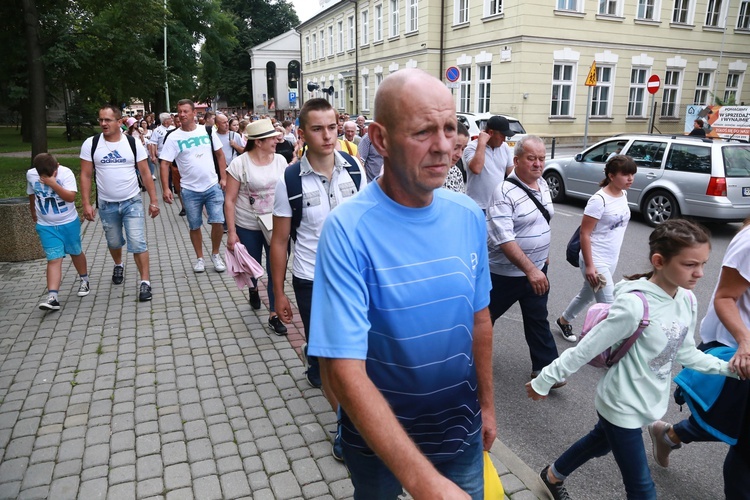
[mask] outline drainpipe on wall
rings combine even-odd
[[[355,30],[354,39],[355,57],[354,80],[355,95],[354,96],[354,108],[355,116],[359,115],[359,76],[358,68],[359,70],[358,45],[358,0],[348,0],[349,2],[354,3],[355,7],[354,26]]]
[[[441,0],[440,31],[439,59],[439,72],[437,76],[441,82],[443,78],[444,68],[444,46],[445,18],[444,14],[445,6],[445,0]]]

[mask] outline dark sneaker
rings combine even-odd
[[[139,292],[139,302],[143,302],[152,300],[151,286],[145,282],[141,282]]]
[[[577,336],[573,333],[573,329],[571,324],[563,324],[559,318],[555,321],[560,330],[563,338],[567,341],[573,343],[577,341]]]
[[[124,266],[114,266],[112,277],[112,281],[113,283],[118,285],[123,283],[124,277]]]
[[[81,280],[77,294],[80,297],[87,296],[90,292],[90,286],[88,281],[85,281]]]
[[[287,335],[287,328],[281,321],[278,316],[269,317],[268,324],[278,336],[283,336]]]
[[[309,366],[306,372],[306,377],[309,383],[313,387],[318,388],[322,388],[322,382],[319,365],[314,364]]]
[[[342,444],[341,441],[341,434],[340,423],[337,427],[337,431],[334,438],[332,445],[332,454],[333,458],[340,462],[344,461]]]
[[[256,310],[260,309],[261,305],[261,300],[257,288],[255,289],[251,289],[249,292],[249,304],[251,305],[252,309]]]
[[[563,380],[556,383],[550,388],[552,389],[558,389],[566,385],[568,383],[567,382],[564,378]],[[539,373],[539,371],[532,371],[530,378],[533,379],[537,377]]]
[[[61,307],[57,299],[50,295],[46,301],[39,304],[39,308],[42,310],[55,311],[60,310]]]
[[[184,208],[179,212],[179,214],[178,215],[183,217],[186,216],[186,212]]]
[[[648,425],[648,430],[652,443],[652,449],[654,460],[662,467],[668,467],[669,463],[669,454],[675,449],[681,448],[681,444],[672,446],[667,443],[664,438],[666,433],[672,427],[669,423],[659,420]]]
[[[540,476],[544,484],[550,493],[554,500],[571,500],[571,497],[564,486],[564,482],[552,483],[548,480],[547,473],[549,466],[547,466],[541,471]]]

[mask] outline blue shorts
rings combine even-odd
[[[75,256],[82,254],[81,239],[81,225],[80,221],[77,217],[75,220],[65,224],[54,226],[47,226],[36,223],[36,230],[40,238],[41,244],[46,255],[47,260],[50,261],[63,258],[67,254]]]
[[[118,202],[99,201],[99,213],[109,249],[121,249],[125,244],[127,238],[127,249],[129,253],[136,254],[148,251],[145,236],[145,215],[140,193],[130,199]],[[125,233],[123,237],[123,228]]]
[[[183,205],[186,213],[189,229],[194,230],[200,229],[203,221],[202,216],[204,206],[208,215],[208,224],[224,224],[224,194],[219,184],[216,184],[204,192],[195,192],[182,187],[181,193]]]

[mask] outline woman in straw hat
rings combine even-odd
[[[247,248],[249,254],[260,263],[265,249],[266,261],[269,317],[268,325],[278,335],[286,335],[287,329],[276,315],[274,295],[269,257],[269,245],[264,234],[261,216],[272,214],[275,189],[278,180],[283,174],[287,164],[283,156],[275,153],[278,133],[269,119],[262,119],[249,124],[246,128],[247,142],[243,153],[232,161],[227,169],[227,183],[225,195],[225,212],[228,232],[227,247],[232,251],[235,243],[240,242]],[[261,304],[257,286],[257,280],[253,280],[254,288],[250,290],[249,301],[253,309],[259,309]]]

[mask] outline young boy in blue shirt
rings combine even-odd
[[[46,274],[49,293],[47,300],[38,305],[41,310],[54,311],[61,309],[58,299],[58,292],[62,277],[62,259],[68,253],[81,279],[77,295],[81,297],[88,295],[90,291],[86,258],[82,250],[80,233],[81,225],[74,203],[77,191],[75,176],[69,168],[59,165],[55,157],[47,153],[40,153],[33,160],[33,168],[28,170],[26,175],[31,214],[48,261]]]

